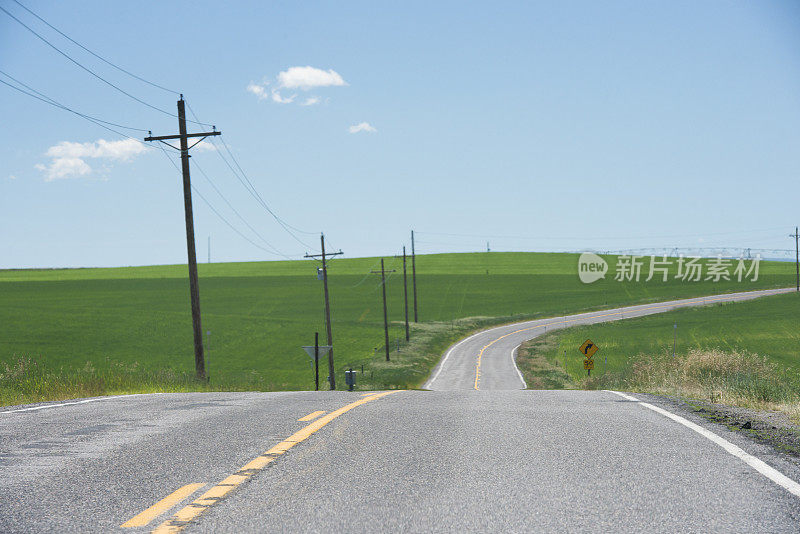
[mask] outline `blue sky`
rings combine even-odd
[[[800,7],[794,2],[216,2],[60,2],[19,0],[76,41],[139,76],[182,93],[201,121],[215,125],[263,199],[286,223],[312,234],[289,235],[244,188],[212,146],[194,151],[192,160],[212,179],[214,187],[193,166],[192,182],[213,207],[250,240],[292,258],[313,251],[323,230],[330,244],[351,256],[396,254],[416,229],[419,252],[485,250],[487,240],[493,250],[564,250],[715,246],[793,249],[788,234],[800,220],[796,209],[800,171]],[[180,175],[161,151],[142,147],[83,119],[0,85],[0,219],[0,267],[140,265],[186,262]],[[177,133],[177,120],[134,101],[83,71],[0,11],[0,69],[70,108],[109,121],[163,134]],[[0,0],[0,5],[88,68],[149,104],[174,113],[177,96],[135,80],[97,60],[42,24],[11,0]],[[212,261],[280,260],[235,233],[195,194],[195,220],[199,259],[206,260],[206,238],[212,237]],[[139,140],[147,133],[121,129]]]

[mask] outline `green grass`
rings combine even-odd
[[[576,327],[554,332],[528,343],[520,352],[519,365],[531,387],[618,389],[671,394],[739,405],[763,407],[770,404],[794,407],[800,399],[800,332],[797,327],[797,319],[800,314],[800,294],[790,293],[750,301],[684,309],[651,316],[608,323]],[[594,356],[595,369],[590,380],[583,368],[583,357],[576,348],[588,338],[601,348]],[[673,334],[675,334],[675,357],[673,357]]]
[[[87,394],[215,389],[290,390],[314,387],[310,360],[299,346],[313,343],[314,331],[324,332],[321,282],[316,279],[316,263],[295,261],[199,265],[203,330],[211,332],[206,353],[210,384],[194,383],[192,336],[185,265],[107,269],[0,270],[0,402],[7,404]],[[386,268],[399,270],[387,281],[393,362],[384,363],[381,295],[378,276],[367,274],[379,264],[376,258],[338,259],[330,263],[329,274],[338,383],[343,383],[343,369],[365,367],[366,380],[359,376],[360,388],[404,388],[420,386],[446,345],[474,329],[491,324],[641,302],[788,285],[794,281],[791,263],[763,263],[759,282],[681,282],[619,283],[611,277],[588,286],[577,279],[577,256],[571,254],[493,253],[425,255],[417,258],[420,324],[415,326],[413,343],[394,353],[396,339],[403,338],[402,261],[390,258]],[[25,377],[38,377],[22,386]]]

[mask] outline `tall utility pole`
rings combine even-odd
[[[396,270],[386,271],[384,267],[384,260],[382,257],[381,262],[381,271],[371,271],[372,274],[381,273],[381,282],[383,298],[384,334],[385,332],[385,353],[386,361],[390,361],[389,337],[388,332],[388,321],[387,308],[385,274],[388,272],[394,272]]]
[[[325,249],[324,233],[321,233],[321,254],[313,255],[305,254],[305,258],[321,258],[323,275],[324,300],[326,327],[328,345],[331,347],[328,352],[329,374],[330,390],[336,390],[333,349],[331,319],[330,318],[330,307],[327,272],[327,257],[341,255],[344,253],[340,250],[337,252],[326,254]]]
[[[405,327],[405,338],[407,342],[410,340],[409,322],[408,307],[408,298],[407,275],[407,261],[406,248],[407,247],[403,246],[403,252],[402,256],[403,262],[403,272],[404,294],[404,305]]]
[[[798,239],[800,239],[800,234],[798,231],[798,227],[796,227],[795,234],[790,234],[790,237],[795,237],[796,247],[796,279],[797,291],[800,292],[800,249],[798,245]]]
[[[222,134],[217,131],[188,134],[186,126],[185,104],[182,94],[177,104],[178,112],[179,134],[155,137],[151,135],[143,140],[148,141],[159,141],[174,149],[177,148],[164,141],[179,139],[182,167],[184,201],[190,290],[190,297],[193,326],[196,373],[198,379],[206,379],[202,333],[198,278],[191,192],[189,154],[188,138],[202,138],[192,145],[193,147],[207,137]]]
[[[211,238],[212,237],[208,236],[208,259],[207,263],[211,264]]]
[[[412,274],[413,294],[413,298],[414,322],[417,323],[418,321],[417,291],[416,279],[415,256],[414,231],[412,229],[411,234],[412,260]]]

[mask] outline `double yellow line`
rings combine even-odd
[[[388,391],[375,394],[371,394],[319,418],[255,458],[221,481],[190,503],[176,512],[172,517],[162,523],[151,532],[159,534],[179,532],[209,508],[224,498],[240,485],[248,480],[290,449],[305,440],[339,416],[359,406],[397,392],[398,391]],[[120,526],[135,527],[145,525],[205,485],[203,484],[189,484],[176,491]],[[301,419],[325,412],[315,412]]]
[[[474,389],[479,391],[479,385],[481,373],[481,368],[482,356],[485,350],[496,342],[514,334],[547,326],[570,323],[580,320],[588,320],[617,315],[623,315],[625,309],[619,311],[579,318],[574,318],[551,322],[521,329],[508,333],[495,339],[483,347],[480,351],[477,358]],[[702,301],[704,303],[731,300],[736,300],[737,296],[711,297],[700,297],[693,299],[686,299],[680,303],[688,305]],[[638,312],[655,309],[668,308],[677,308],[682,306],[673,303],[671,304],[664,304],[646,307],[628,311]],[[781,290],[774,290],[778,292]]]

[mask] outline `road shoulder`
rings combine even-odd
[[[740,447],[749,453],[760,458],[795,481],[800,481],[800,427],[792,422],[785,414],[774,411],[763,411],[712,403],[707,401],[663,395],[640,393],[629,393],[640,400],[652,404],[704,427]]]

